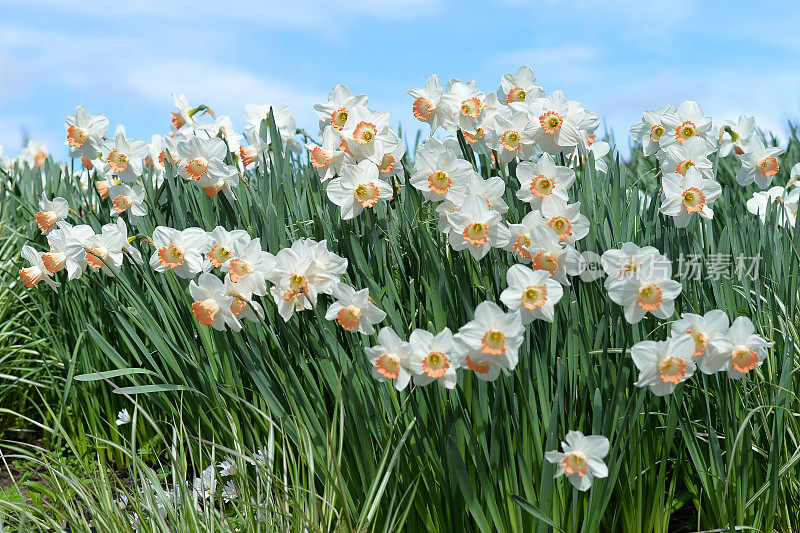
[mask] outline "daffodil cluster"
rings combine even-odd
[[[319,142],[307,143],[311,163],[319,174],[321,181],[328,182],[326,191],[329,199],[341,208],[341,219],[346,220],[358,216],[363,210],[372,208],[381,200],[387,200],[393,197],[392,177],[403,172],[402,161],[406,149],[403,142],[390,126],[388,113],[369,110],[367,95],[356,95],[344,85],[337,85],[330,91],[327,102],[316,104],[314,109],[319,118]]]
[[[576,169],[607,173],[610,144],[596,139],[599,117],[559,91],[545,92],[528,66],[503,75],[495,92],[483,93],[474,81],[449,80],[444,86],[434,73],[421,88],[409,90],[413,116],[429,125],[429,134],[409,162],[403,141],[390,125],[389,114],[370,110],[367,97],[338,84],[314,109],[320,122],[316,141],[299,129],[288,106],[246,105],[244,135],[237,132],[230,117],[217,115],[206,106],[191,106],[184,95],[175,96],[171,132],[144,140],[129,138],[121,124],[110,133],[109,119],[79,106],[64,122],[69,155],[85,168],[77,177],[85,192],[94,184],[105,212],[117,219],[97,231],[62,198],[43,195],[33,220],[48,243],[47,252],[25,245],[21,254],[30,264],[18,272],[27,288],[43,282],[54,289],[95,270],[113,278],[127,262],[144,265],[140,247],[151,246],[148,266],[157,272],[187,280],[193,314],[199,324],[219,330],[241,331],[244,321],[265,321],[269,305],[285,321],[324,302],[325,318],[347,331],[369,337],[363,348],[375,380],[390,382],[398,390],[437,383],[448,390],[456,387],[461,372],[472,372],[478,380],[492,381],[515,370],[527,328],[535,321],[552,322],[565,289],[586,269],[586,259],[578,251],[592,224],[572,199],[581,184]],[[308,159],[343,221],[351,219],[400,193],[416,195],[436,217],[442,239],[463,261],[482,261],[490,253],[512,259],[498,302],[486,300],[475,306],[471,319],[456,330],[410,329],[407,335],[390,327],[376,328],[387,316],[368,291],[346,283],[348,260],[332,251],[325,240],[300,239],[273,254],[261,239],[242,229],[156,226],[150,235],[128,235],[149,214],[148,202],[165,181],[198,188],[215,201],[232,203],[244,172],[256,169],[269,180],[279,153],[302,153],[296,134],[305,134]],[[684,229],[696,218],[712,219],[712,205],[723,193],[712,162],[726,157],[739,159],[738,184],[762,188],[747,203],[747,210],[766,221],[775,209],[779,225],[794,228],[800,202],[800,163],[793,168],[787,185],[768,188],[779,173],[782,150],[763,141],[751,116],[714,125],[696,101],[647,112],[630,133],[660,165],[659,211]],[[630,358],[639,371],[637,384],[662,397],[700,370],[707,375],[723,371],[736,380],[761,366],[772,343],[758,335],[750,319],[741,315],[731,324],[725,311],[714,310],[702,315],[685,313],[672,324],[671,336],[664,341],[645,340],[632,345]],[[673,278],[672,261],[655,248],[628,242],[602,252],[603,284],[610,300],[622,307],[625,320],[636,325],[648,315],[667,322],[683,287]],[[582,492],[609,473],[604,461],[611,448],[607,438],[569,430],[560,450],[548,450],[545,457]],[[220,493],[227,502],[236,498],[237,460],[230,457],[200,473],[192,487],[202,499],[217,493],[218,476],[229,478]],[[45,145],[31,140],[17,157],[0,160],[3,169],[20,166],[37,171],[54,168]],[[518,220],[509,216],[509,203],[525,206]],[[126,409],[118,415],[117,426],[132,422]],[[640,203],[650,200],[640,190]]]

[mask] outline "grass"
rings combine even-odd
[[[35,466],[43,480],[30,483],[26,502],[2,498],[0,509],[7,523],[24,530],[63,527],[126,531],[134,515],[144,530],[479,531],[648,532],[722,530],[793,531],[800,527],[798,364],[798,284],[800,237],[770,218],[765,225],[743,208],[754,189],[736,185],[737,162],[715,159],[716,179],[724,186],[712,221],[697,220],[680,230],[658,213],[656,162],[634,148],[629,162],[611,161],[606,176],[585,163],[570,194],[593,225],[578,249],[600,253],[627,241],[654,246],[668,256],[726,254],[762,257],[757,278],[685,280],[675,313],[723,309],[732,317],[748,315],[774,346],[758,373],[737,383],[721,375],[696,375],[665,399],[633,386],[637,372],[627,352],[637,340],[666,338],[668,325],[651,317],[631,326],[607,296],[600,280],[567,286],[552,323],[528,326],[518,366],[511,376],[486,384],[463,372],[453,392],[432,386],[399,392],[372,379],[363,349],[369,339],[345,333],[323,318],[327,302],[284,323],[269,301],[264,322],[246,323],[242,333],[217,332],[199,325],[192,316],[186,281],[128,263],[114,280],[95,273],[62,285],[58,295],[44,288],[28,291],[16,281],[9,260],[26,240],[44,249],[32,218],[41,192],[63,197],[95,231],[109,221],[107,203],[49,161],[41,181],[27,169],[14,169],[1,196],[6,232],[3,297],[14,305],[0,330],[13,331],[8,343],[0,336],[0,357],[23,378],[47,386],[26,385],[23,405],[0,399],[18,421],[35,420],[42,443],[6,435],[1,447],[5,459]],[[306,157],[282,156],[278,132],[272,131],[274,161],[268,173],[247,173],[232,205],[221,197],[213,200],[172,174],[158,189],[146,173],[149,214],[132,231],[145,258],[153,252],[146,238],[156,226],[245,229],[273,253],[299,238],[327,239],[332,250],[348,259],[347,282],[366,289],[388,316],[384,323],[406,336],[415,328],[457,330],[482,300],[498,301],[512,257],[496,249],[480,262],[451,250],[436,228],[436,213],[402,176],[396,197],[351,221],[341,221]],[[542,458],[573,428],[610,438],[609,478],[597,480],[589,493],[578,493]],[[162,516],[154,511],[154,494],[139,491],[157,478],[164,488],[183,487],[230,449],[242,463],[241,498],[231,504],[198,501],[190,489],[179,491],[183,504]],[[507,180],[508,222],[518,222],[529,209],[515,198],[514,167],[497,167],[465,146],[466,155],[484,176],[499,175]],[[800,159],[800,142],[794,132],[775,181],[785,185],[791,165]],[[272,460],[261,470],[247,462],[265,445]],[[115,426],[116,412],[125,406],[135,416],[131,426]],[[123,512],[115,502],[126,485],[132,505]],[[643,205],[639,189],[655,197]]]

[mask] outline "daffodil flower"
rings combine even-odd
[[[635,385],[639,387],[648,387],[656,396],[664,396],[673,392],[678,384],[690,378],[696,370],[696,362],[693,355],[695,351],[695,340],[689,333],[672,337],[664,341],[641,341],[631,346],[631,356],[639,372],[638,378]]]
[[[677,173],[682,175],[686,174],[689,168],[695,168],[705,179],[713,179],[714,175],[713,169],[711,161],[707,157],[710,151],[707,142],[697,136],[687,139],[683,144],[675,143],[662,148],[657,154],[663,173]]]
[[[548,462],[559,465],[554,477],[567,476],[573,486],[580,491],[585,492],[591,487],[595,478],[607,478],[609,471],[603,459],[608,455],[610,447],[609,439],[601,435],[591,435],[585,436],[581,431],[569,431],[561,445],[562,451],[553,450],[545,452],[545,458]]]
[[[659,319],[667,319],[674,312],[674,301],[683,289],[680,283],[671,279],[672,269],[671,261],[662,262],[658,256],[646,256],[641,264],[636,266],[637,270],[629,275],[612,280],[607,283],[609,298],[616,303],[623,306],[626,320],[632,324],[640,322],[648,312]]]
[[[364,348],[369,359],[373,378],[380,382],[392,381],[396,390],[400,391],[405,389],[409,384],[411,377],[408,367],[412,352],[411,345],[401,339],[391,327],[384,327],[378,332],[378,345]]]
[[[486,201],[481,196],[471,195],[466,198],[460,208],[447,216],[449,225],[448,242],[455,251],[468,250],[475,260],[481,260],[491,248],[502,248],[507,245],[509,236],[507,228],[501,223],[500,213],[489,208]]]
[[[42,281],[43,281],[56,292],[61,283],[53,280],[42,260],[42,252],[38,252],[29,245],[24,245],[21,251],[21,256],[29,262],[29,266],[20,270],[19,275],[21,280],[27,288],[32,288]]]
[[[531,101],[537,98],[545,97],[545,92],[541,86],[536,81],[536,77],[534,71],[528,66],[521,66],[516,70],[514,74],[506,73],[501,77],[501,84],[497,91],[497,97],[500,102],[506,104],[510,104],[514,102],[524,102]]]
[[[182,231],[166,227],[160,226],[155,228],[152,237],[153,244],[156,249],[149,261],[150,266],[156,271],[161,273],[171,271],[181,278],[192,279],[203,270],[203,255],[211,249],[207,233],[199,228],[188,228]]]
[[[661,147],[660,142],[661,138],[666,132],[666,127],[664,121],[664,116],[675,114],[676,108],[671,105],[667,105],[656,111],[649,110],[644,111],[642,121],[638,122],[631,126],[630,133],[634,140],[642,143],[643,152],[646,157],[654,154],[659,151]]]
[[[487,381],[494,381],[499,375],[501,371],[507,375],[515,368],[518,362],[518,350],[522,343],[524,330],[521,320],[520,313],[515,311],[506,313],[493,302],[485,301],[476,307],[473,320],[462,326],[454,338],[463,345],[464,359],[464,365],[474,372],[479,379]]]
[[[223,332],[227,327],[234,331],[241,331],[241,325],[231,308],[233,303],[233,298],[227,294],[225,283],[212,273],[202,273],[196,281],[192,280],[189,286],[189,292],[194,301],[191,306],[193,314],[199,323],[205,326],[209,326]]]
[[[549,272],[541,270],[534,270],[526,266],[517,264],[511,266],[507,273],[507,282],[508,286],[500,295],[501,301],[512,311],[519,311],[523,325],[526,325],[537,319],[552,323],[554,316],[554,306],[563,296],[562,284],[551,278]]]
[[[726,157],[732,153],[742,155],[748,151],[750,139],[755,129],[755,121],[752,116],[740,115],[738,122],[728,121],[722,121],[719,126],[720,134],[719,153],[721,157]]]
[[[753,195],[746,203],[746,207],[749,212],[760,217],[762,223],[766,223],[767,215],[768,212],[775,211],[775,219],[780,226],[794,228],[798,213],[798,207],[800,204],[800,186],[796,185],[790,189],[779,186],[775,186],[765,191],[757,191]]]
[[[341,132],[348,119],[350,111],[355,107],[359,106],[368,107],[368,97],[365,95],[355,95],[346,85],[338,84],[329,91],[327,102],[319,103],[314,105],[314,110],[319,118],[319,126],[320,136],[330,126],[334,131]]]
[[[530,231],[530,243],[524,248],[530,256],[533,269],[547,272],[557,281],[563,285],[570,285],[569,276],[579,275],[585,268],[585,263],[579,253],[572,246],[563,244],[553,229],[546,225],[534,225]]]
[[[65,124],[67,135],[67,143],[69,147],[70,157],[76,158],[80,157],[89,160],[96,159],[102,148],[102,139],[109,127],[109,120],[101,114],[89,114],[83,106],[78,106],[74,114],[66,117]]]
[[[39,203],[39,211],[35,214],[34,218],[42,234],[47,235],[56,225],[60,221],[64,220],[69,213],[69,206],[66,200],[60,197],[53,198],[52,201],[47,198],[46,193],[42,192],[42,197]]]
[[[410,179],[411,185],[422,192],[423,196],[429,201],[440,201],[445,199],[451,190],[461,188],[466,190],[467,180],[475,173],[470,163],[457,157],[453,151],[444,147],[441,142],[435,139],[429,139],[416,153],[414,171]]]
[[[765,146],[761,139],[757,137],[753,137],[750,141],[748,151],[739,157],[742,165],[736,176],[736,180],[740,185],[745,186],[755,182],[759,188],[764,189],[768,187],[772,182],[773,177],[778,173],[780,166],[777,157],[784,152],[783,148],[769,146]]]
[[[128,139],[123,128],[118,128],[115,137],[106,141],[103,145],[102,150],[105,161],[108,165],[111,173],[123,181],[129,183],[135,183],[142,175],[145,159],[149,153],[149,146],[144,140],[134,139]]]
[[[517,198],[530,204],[535,209],[539,209],[543,200],[547,198],[559,198],[564,201],[568,201],[568,191],[574,182],[576,173],[570,168],[556,165],[552,158],[545,153],[536,163],[529,161],[520,162],[516,169],[516,176],[521,186],[516,194]]]
[[[276,254],[276,266],[270,280],[274,285],[270,290],[281,317],[287,322],[298,311],[313,309],[317,302],[318,288],[314,282],[315,269],[315,262],[313,258],[305,255],[301,255],[289,248],[285,248]]]
[[[447,109],[441,105],[442,97],[444,93],[441,83],[437,75],[433,74],[426,81],[424,88],[412,89],[407,92],[414,100],[412,104],[412,112],[415,118],[430,125],[430,135],[432,136],[436,131],[440,127],[444,124],[447,113]]]
[[[671,324],[671,336],[675,337],[686,334],[691,335],[695,343],[695,348],[692,355],[698,368],[706,374],[711,374],[719,370],[708,365],[707,361],[713,349],[709,344],[713,341],[717,341],[727,334],[729,327],[729,320],[727,314],[720,310],[713,310],[701,315],[690,313],[683,313],[680,319]]]
[[[391,185],[379,177],[379,171],[376,165],[366,159],[355,165],[344,165],[341,172],[341,176],[330,181],[327,187],[327,195],[330,200],[341,208],[341,220],[347,220],[356,217],[366,208],[372,208],[380,200],[387,200],[393,198],[393,191]]]
[[[333,290],[333,296],[337,299],[328,309],[325,315],[326,320],[335,320],[344,330],[370,335],[374,333],[374,324],[380,323],[386,317],[386,313],[377,307],[371,300],[369,294],[369,289],[364,289],[357,291],[345,283],[338,283]]]
[[[666,173],[662,179],[662,191],[660,211],[664,214],[673,217],[676,227],[682,228],[687,226],[694,214],[706,219],[713,219],[713,211],[709,205],[715,201],[722,194],[722,189],[719,183],[713,180],[703,178],[702,174],[696,168],[689,168],[685,175],[674,173]]]
[[[711,349],[706,359],[706,366],[708,370],[713,372],[725,370],[731,379],[740,379],[746,374],[762,365],[767,355],[766,349],[772,347],[774,343],[765,339],[756,333],[754,325],[748,317],[740,316],[734,320],[726,334],[718,337],[709,342]]]
[[[451,389],[455,387],[457,379],[456,371],[462,358],[453,339],[453,334],[447,327],[435,335],[425,330],[417,329],[410,334],[409,341],[411,348],[411,353],[408,359],[408,368],[413,374],[414,385],[425,386],[435,381],[444,388]]]

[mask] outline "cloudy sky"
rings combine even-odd
[[[391,112],[393,125],[401,125],[408,135],[420,128],[411,115],[407,89],[421,87],[431,73],[443,78],[475,79],[485,92],[495,91],[502,74],[530,64],[546,91],[560,89],[601,116],[604,126],[614,131],[620,144],[627,144],[627,129],[644,111],[694,98],[714,119],[735,118],[740,112],[755,115],[761,128],[782,131],[788,119],[800,120],[800,40],[797,36],[800,2],[606,1],[512,0],[491,1],[421,0],[377,0],[266,2],[183,0],[119,2],[84,0],[77,2],[0,0],[0,142],[7,156],[18,152],[24,135],[47,142],[57,157],[65,157],[63,119],[80,104],[126,126],[129,136],[149,139],[152,134],[168,131],[173,92],[186,94],[192,105],[206,104],[244,128],[243,106],[251,102],[290,105],[300,127],[316,130],[312,104],[325,100],[329,88],[339,82],[369,96],[371,109]]]

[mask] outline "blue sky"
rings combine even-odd
[[[369,96],[371,109],[391,112],[393,125],[401,124],[408,134],[421,128],[411,115],[407,89],[421,86],[431,73],[447,78],[475,79],[485,92],[495,91],[502,74],[530,64],[547,93],[559,89],[600,115],[604,125],[615,131],[619,144],[627,144],[627,130],[643,111],[695,98],[714,119],[735,118],[741,112],[754,115],[762,128],[784,131],[786,119],[800,120],[800,41],[797,37],[800,2],[710,2],[675,0],[670,2],[519,0],[475,2],[443,0],[380,0],[265,2],[185,0],[113,2],[92,0],[0,2],[0,141],[7,156],[19,151],[23,129],[30,137],[46,141],[57,157],[65,157],[63,119],[80,104],[126,126],[130,136],[145,138],[168,131],[173,92],[185,92],[192,105],[203,104],[232,117],[240,131],[244,126],[243,106],[250,103],[288,104],[301,127],[317,131],[312,105],[325,99],[329,88],[339,82]]]

